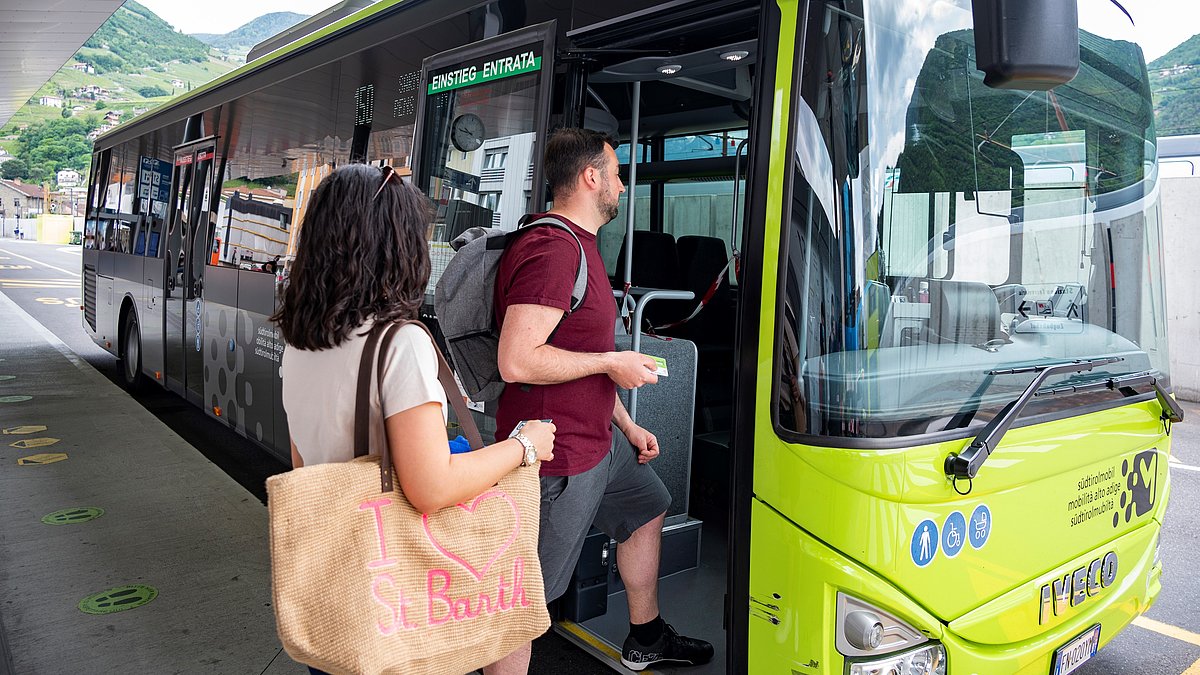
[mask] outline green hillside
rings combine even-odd
[[[287,29],[308,18],[307,15],[290,12],[276,12],[263,15],[226,34],[195,34],[191,36],[218,49],[244,53],[262,41]]]
[[[97,31],[84,45],[93,60],[98,72],[106,72],[151,66],[177,60],[198,63],[206,61],[209,55],[208,46],[192,37],[178,32],[155,14],[133,0],[127,0]]]
[[[1197,34],[1148,65],[1154,100],[1157,133],[1159,137],[1187,134],[1200,134],[1200,34]]]
[[[91,144],[86,135],[105,122],[104,116],[111,110],[120,111],[123,122],[154,108],[237,67],[239,62],[214,53],[208,45],[176,31],[154,13],[132,0],[128,0],[96,33],[12,118],[0,132],[0,146],[24,161],[26,174],[17,177],[38,182],[48,180],[59,168],[87,166]],[[38,104],[46,96],[62,98],[62,107]]]

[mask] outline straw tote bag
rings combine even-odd
[[[381,383],[383,355],[399,327],[410,321],[374,326],[365,344],[359,368],[355,421],[355,460],[310,466],[272,477],[267,480],[274,608],[279,636],[287,653],[296,660],[336,675],[385,673],[461,675],[502,658],[548,629],[549,622],[537,549],[540,495],[537,466],[516,468],[494,486],[468,502],[423,515],[410,506],[395,481],[387,448],[368,456],[371,374]],[[473,450],[482,446],[480,436],[444,358],[439,352],[439,379]]]

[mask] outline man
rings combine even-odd
[[[495,305],[500,332],[498,363],[507,385],[497,405],[497,436],[504,437],[522,419],[552,419],[557,428],[554,460],[541,465],[541,524],[539,552],[548,602],[561,596],[567,588],[587,533],[592,523],[618,541],[617,561],[627,592],[631,630],[623,646],[622,663],[635,671],[657,663],[695,665],[709,662],[713,654],[712,644],[678,635],[659,615],[657,589],[662,524],[671,496],[648,463],[660,453],[656,436],[634,423],[617,396],[616,387],[630,389],[657,382],[655,361],[637,352],[615,352],[614,329],[617,311],[597,241],[598,230],[616,217],[623,188],[612,138],[585,129],[560,129],[546,143],[544,170],[555,206],[550,213],[571,227],[587,254],[588,279],[584,303],[567,316],[580,255],[577,241],[559,228],[543,227],[520,238],[504,254],[497,274]],[[490,675],[525,673],[528,667],[528,646],[485,670]],[[633,449],[614,440],[613,425],[625,435]]]

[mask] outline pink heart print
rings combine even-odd
[[[460,556],[450,551],[438,540],[430,529],[429,518],[428,514],[422,514],[423,525],[428,539],[436,550],[465,569],[477,580],[481,581],[493,564],[512,546],[520,531],[520,514],[514,500],[507,494],[498,490],[482,493],[468,504],[458,504],[456,507],[474,515],[479,505],[491,499],[496,498],[503,500],[510,508],[513,514],[512,523],[512,530],[506,541],[495,551],[483,566],[481,570],[477,570],[473,565]]]

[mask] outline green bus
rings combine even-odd
[[[620,217],[601,232],[601,247],[626,324],[616,327],[619,344],[664,358],[670,375],[627,400],[665,449],[654,464],[675,498],[664,531],[662,593],[665,616],[684,632],[713,641],[719,657],[697,673],[1072,673],[1153,603],[1160,591],[1159,535],[1169,491],[1170,430],[1182,415],[1170,395],[1156,143],[1145,61],[1115,3],[1094,3],[1080,16],[1078,73],[1049,91],[995,87],[977,67],[977,21],[967,0],[700,0],[576,2],[529,0],[383,0],[366,6],[349,1],[254,50],[247,65],[97,139],[93,159],[83,255],[84,329],[117,357],[126,383],[171,389],[281,459],[290,455],[278,370],[283,343],[270,322],[314,185],[335,166],[349,162],[388,163],[428,193],[434,204],[430,298],[458,233],[475,226],[514,228],[523,214],[547,208],[538,152],[549,129],[583,125],[615,136],[629,189]],[[588,539],[569,593],[556,606],[555,630],[615,668],[626,618],[612,542],[597,534]],[[491,410],[480,404],[475,415],[488,428]],[[437,332],[431,305],[422,317]]]

